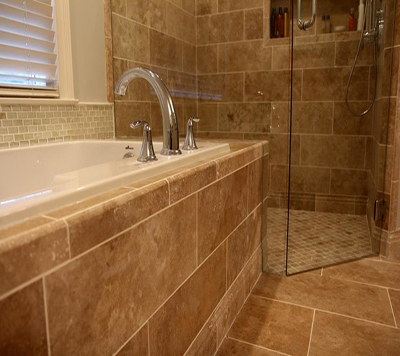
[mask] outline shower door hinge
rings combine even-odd
[[[374,205],[374,221],[385,221],[386,215],[386,201],[384,200],[375,200]]]

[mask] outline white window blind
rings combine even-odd
[[[58,97],[57,60],[53,0],[0,0],[0,96],[54,97]]]

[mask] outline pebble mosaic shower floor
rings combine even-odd
[[[370,236],[366,216],[350,215],[292,210],[290,213],[288,267],[288,273],[291,274],[316,268],[323,266],[327,266],[372,255]],[[268,217],[267,226],[268,232],[266,242],[266,261],[267,272],[280,274],[285,272],[285,255],[287,215],[286,210],[269,208],[267,213]]]

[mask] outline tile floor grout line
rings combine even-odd
[[[384,289],[388,289],[388,288],[396,291],[400,291],[400,288],[389,287],[381,285],[374,284],[363,282],[348,279],[332,276],[327,275],[329,276],[324,275],[325,278],[331,278],[337,280],[342,281],[359,284],[377,288]]]
[[[391,309],[392,313],[392,314],[396,328],[398,328],[395,315],[394,314],[394,310],[392,304],[390,295],[389,290],[389,288],[387,288],[387,292],[388,296]]]
[[[256,347],[267,351],[272,351],[284,356],[291,356],[290,354],[284,353],[283,352],[272,349],[259,345],[255,344],[239,339],[229,336],[227,338],[235,341],[241,343]]]
[[[312,338],[313,330],[315,319],[316,309],[313,309],[313,315],[311,328],[310,333],[310,335],[308,347],[307,356],[309,356],[311,346],[311,342]]]
[[[318,311],[323,312],[329,314],[340,316],[346,318],[348,318],[365,322],[374,324],[393,329],[397,329],[394,325],[389,325],[378,322],[365,319],[335,312],[330,311],[322,309],[305,306],[303,305],[271,298],[252,293],[253,296],[263,299],[277,302],[289,305],[300,307],[305,309],[309,309]]]

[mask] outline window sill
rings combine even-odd
[[[0,97],[0,105],[74,105],[79,103],[79,99],[59,99],[37,98],[12,98]]]

